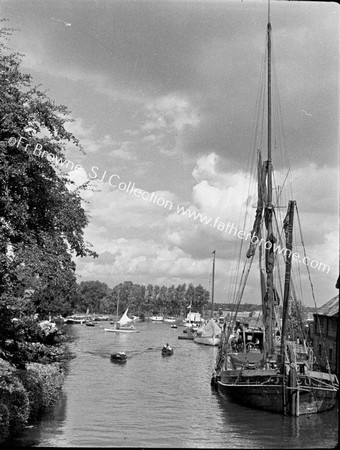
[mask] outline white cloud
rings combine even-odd
[[[149,131],[167,129],[172,129],[180,132],[186,125],[197,126],[199,122],[199,118],[197,112],[187,99],[185,98],[174,95],[167,95],[153,100],[146,104],[146,112],[147,120],[141,128],[145,131]]]

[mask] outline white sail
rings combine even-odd
[[[127,308],[125,312],[121,318],[117,323],[118,323],[122,326],[123,325],[125,325],[133,321],[133,319],[132,319],[127,316],[128,308]]]
[[[192,312],[190,311],[187,315],[187,320],[189,320],[191,322],[199,322],[201,321],[201,317],[200,313],[196,312]]]
[[[221,333],[221,329],[213,319],[210,319],[207,324],[202,327],[197,331],[200,331],[201,333],[201,337],[206,337],[219,336]]]

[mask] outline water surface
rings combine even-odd
[[[136,323],[140,333],[128,334],[107,333],[103,329],[109,325],[104,322],[93,328],[79,325],[70,326],[77,339],[70,345],[76,357],[71,361],[69,374],[66,379],[60,401],[36,424],[27,430],[22,438],[15,440],[15,445],[58,447],[141,447],[196,448],[242,448],[246,449],[271,448],[334,448],[338,442],[338,407],[328,412],[296,418],[254,410],[234,404],[220,397],[209,385],[216,355],[217,348],[197,344],[189,340],[178,340],[178,335],[183,333],[183,328],[174,329],[165,323]],[[128,363],[121,365],[110,361],[110,352],[125,351],[128,356]],[[167,341],[174,349],[174,356],[166,357],[161,356],[161,348]]]

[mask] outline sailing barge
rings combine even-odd
[[[232,400],[248,407],[295,416],[318,413],[335,407],[339,385],[337,377],[329,371],[321,372],[315,362],[312,348],[304,339],[302,343],[290,340],[289,333],[290,310],[292,302],[297,301],[295,284],[292,275],[293,227],[294,215],[298,212],[295,200],[289,200],[287,212],[282,224],[282,231],[278,225],[278,202],[273,200],[272,133],[272,88],[271,84],[272,72],[272,31],[269,6],[268,11],[266,61],[266,80],[267,88],[262,91],[266,94],[267,112],[267,161],[262,162],[260,150],[258,153],[258,195],[255,219],[251,235],[250,244],[236,297],[236,305],[240,304],[249,272],[256,252],[259,256],[261,298],[264,329],[257,331],[262,345],[258,348],[248,347],[243,341],[243,350],[237,352],[231,345],[236,328],[236,313],[230,324],[225,323],[212,380],[218,391]],[[280,277],[275,277],[274,272],[278,270],[279,256],[284,260],[284,283],[282,307],[282,325],[278,317],[277,312],[280,301],[277,286]],[[277,255],[274,251],[274,244],[279,240],[281,245],[281,232],[286,238],[284,255]],[[261,244],[261,236],[266,237],[266,242]],[[280,204],[282,201],[281,192],[278,186]],[[306,265],[308,273],[310,279],[309,269]]]

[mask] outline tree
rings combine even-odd
[[[198,309],[198,305],[195,298],[195,289],[192,283],[190,283],[186,291],[185,295],[185,299],[188,305],[192,305],[194,309]]]
[[[53,156],[61,160],[65,158],[65,147],[67,143],[73,143],[75,147],[81,150],[81,145],[73,134],[66,130],[65,126],[70,120],[66,106],[57,106],[38,86],[33,86],[31,76],[20,72],[21,55],[8,52],[2,41],[0,47],[0,88],[1,92],[0,109],[0,228],[1,269],[0,274],[0,295],[10,291],[20,296],[33,280],[35,289],[45,291],[47,287],[56,286],[66,276],[71,284],[75,287],[75,265],[72,259],[72,254],[79,256],[97,256],[83,239],[83,230],[89,222],[81,205],[80,189],[75,188],[66,173],[59,171],[51,161]],[[44,149],[50,157],[35,156],[34,150]],[[10,33],[8,29],[1,29],[0,35],[2,39]],[[37,305],[39,294],[34,298]]]
[[[179,306],[180,314],[185,314],[185,316],[187,312],[187,308],[188,304],[184,303],[186,302],[185,297],[186,289],[186,285],[185,283],[181,285],[179,285],[177,286],[175,292],[176,290],[176,299]]]
[[[109,296],[109,288],[107,284],[99,281],[84,281],[79,284],[78,291],[81,298],[81,303],[77,305],[80,310],[85,311],[88,309],[91,313],[100,311],[102,300]]]
[[[298,337],[305,338],[305,327],[307,322],[308,312],[306,307],[302,304],[301,300],[294,299],[290,304],[289,316],[289,320],[287,323],[287,335],[288,333],[293,341]]]
[[[197,310],[203,312],[203,307],[204,309],[207,305],[209,300],[209,292],[205,289],[203,287],[200,283],[199,285],[195,287],[195,295],[194,293],[195,299],[195,306]]]
[[[65,126],[72,120],[68,116],[69,112],[65,106],[56,104],[38,86],[34,86],[30,75],[21,73],[20,68],[22,54],[10,53],[3,42],[12,32],[4,27],[0,32],[0,232],[0,309],[10,320],[19,313],[31,314],[37,311],[43,316],[48,316],[50,312],[67,313],[72,305],[72,297],[76,291],[75,265],[71,256],[97,256],[83,237],[84,229],[89,222],[81,203],[81,189],[75,187],[66,173],[58,169],[52,159],[57,158],[61,161],[65,159],[66,145],[72,143],[76,149],[82,151],[82,147],[74,135],[66,130]],[[9,324],[2,334],[12,333],[13,329]],[[45,152],[47,156],[40,156],[39,150]],[[25,297],[27,290],[34,294]]]

